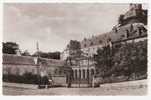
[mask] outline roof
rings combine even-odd
[[[64,65],[64,61],[60,60],[52,59],[40,58],[41,61],[44,61],[45,64],[49,66],[49,65],[54,66],[63,66]]]
[[[130,10],[126,12],[124,16],[124,19],[127,19],[128,18],[137,16],[136,10]]]
[[[26,56],[19,56],[11,54],[3,54],[3,64],[9,64],[24,65],[35,65],[34,61],[34,57]],[[64,61],[59,60],[51,59],[40,58],[40,62],[43,62],[41,63],[47,66],[63,66],[64,62]]]
[[[142,27],[147,30],[146,26],[144,24],[140,23],[135,23],[131,24],[127,24],[127,25],[115,27],[113,30],[107,33],[102,34],[95,36],[91,36],[93,37],[86,39],[85,37],[85,39],[81,41],[81,48],[85,48],[96,45],[103,45],[109,40],[111,40],[111,42],[114,42],[122,40],[129,39],[127,38],[127,34],[126,30],[130,31],[131,27],[131,25],[133,26],[133,32],[130,32],[130,34],[129,38],[132,38],[139,37],[138,28],[141,27]],[[145,36],[147,35],[147,32],[143,32],[142,35]],[[114,29],[115,29],[116,27],[117,31],[116,33]]]
[[[30,65],[34,65],[34,61],[32,57],[24,56],[19,56],[11,54],[3,54],[3,64],[19,64]]]
[[[110,32],[102,34],[101,35],[93,36],[92,37],[87,39],[85,37],[85,39],[81,41],[81,48],[84,48],[96,45],[105,44],[106,42],[110,37],[109,36]]]
[[[131,32],[130,33],[130,37],[128,38],[132,38],[137,37],[139,36],[138,29],[140,27],[142,27],[146,29],[147,31],[146,26],[143,25],[145,24],[139,23],[133,23],[135,24],[128,24],[121,27],[117,28],[118,31],[116,32],[112,30],[110,35],[111,39],[112,42],[119,41],[119,40],[123,40],[127,39],[127,34],[126,30],[129,30],[130,32],[131,25],[133,25],[133,30],[135,31]],[[147,35],[147,32],[143,32],[142,35]]]

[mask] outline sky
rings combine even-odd
[[[36,42],[38,42],[40,51],[46,52],[63,51],[66,47],[70,40],[77,40],[81,41],[84,38],[90,38],[90,37],[108,32],[112,29],[113,26],[117,24],[118,16],[121,14],[123,14],[128,10],[129,4],[112,4],[90,3],[37,3],[7,3],[5,4],[4,5],[3,14],[4,18],[3,23],[3,41],[5,42],[9,41],[17,43],[22,51],[27,50],[32,54],[36,51]]]

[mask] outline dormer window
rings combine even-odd
[[[127,37],[128,39],[130,35],[128,30],[126,30]]]
[[[139,36],[143,35],[142,34],[142,31],[140,27],[138,27]]]

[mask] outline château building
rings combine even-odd
[[[83,79],[92,78],[95,73],[95,64],[92,58],[93,58],[93,55],[97,53],[98,48],[101,48],[107,45],[110,45],[110,47],[119,43],[134,42],[142,41],[147,40],[147,10],[145,10],[143,9],[141,4],[130,4],[129,6],[129,10],[124,14],[120,16],[122,16],[121,21],[123,21],[117,24],[117,25],[113,27],[113,29],[109,32],[95,36],[93,36],[90,38],[85,38],[80,42],[81,46],[81,51],[82,49],[83,53],[87,54],[88,58],[90,58],[89,60],[86,58],[81,58],[80,61],[80,65],[77,66],[73,65],[71,66],[73,70],[75,80],[76,79]],[[69,50],[67,47],[61,54],[61,59],[64,60],[69,56]]]

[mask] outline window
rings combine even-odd
[[[123,34],[120,36],[123,38],[126,36]]]
[[[130,31],[126,30],[127,38],[129,38],[130,34],[129,36],[129,32]]]
[[[94,75],[94,69],[91,69],[91,75]]]
[[[88,45],[84,44],[84,48],[85,47]]]
[[[91,45],[92,47],[93,43],[92,41],[90,45]]]
[[[143,35],[142,34],[141,28],[138,28],[139,36]]]
[[[99,40],[99,43],[102,44],[102,40]]]
[[[130,27],[130,32],[134,31],[132,30],[134,29],[132,23]]]

